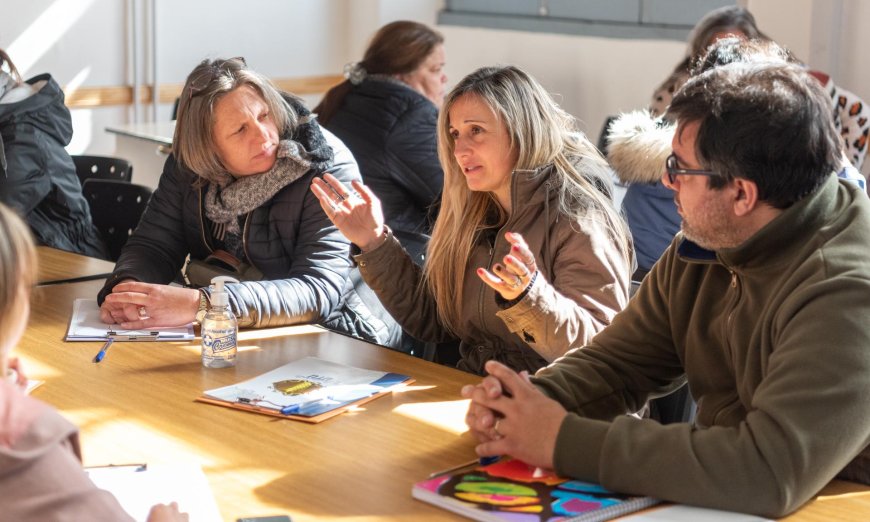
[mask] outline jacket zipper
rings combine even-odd
[[[731,279],[730,286],[734,294],[726,322],[726,330],[724,333],[725,345],[728,351],[729,360],[731,360],[733,352],[731,344],[731,338],[730,334],[733,330],[732,326],[734,321],[734,312],[740,300],[740,292],[738,275],[735,270],[729,268]]]
[[[251,213],[249,211],[246,215],[242,233],[242,243],[243,251],[248,262],[251,266],[255,268],[250,255],[248,251],[248,241],[249,225],[250,217]]]
[[[199,187],[198,193],[199,195],[199,212],[200,228],[201,236],[203,243],[206,247],[209,253],[213,253],[214,250],[208,241],[205,232],[204,212],[203,207],[204,206],[202,193],[203,191],[203,187]]]
[[[504,225],[498,229],[494,241],[490,244],[489,253],[489,261],[487,269],[490,269],[493,265],[495,248],[499,242],[500,238],[503,238],[505,232],[512,224],[511,218],[516,214],[517,202],[518,196],[516,186],[516,171],[512,171],[511,176],[511,211]],[[489,333],[488,323],[484,308],[485,293],[488,289],[488,285],[482,284],[480,290],[478,300],[478,309],[481,325],[484,326],[483,330]]]

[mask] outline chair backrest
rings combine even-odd
[[[98,156],[72,155],[72,158],[75,164],[77,174],[82,184],[89,179],[96,179],[113,180],[126,182],[130,182],[132,178],[132,164],[126,160],[113,157]]]
[[[90,206],[91,216],[95,226],[99,231],[108,248],[111,261],[116,261],[123,247],[138,224],[150,198],[152,192],[150,188],[144,186],[116,180],[89,179],[83,184],[82,191]]]
[[[427,245],[430,239],[429,235],[419,232],[413,232],[399,229],[393,230],[393,234],[399,241],[417,265],[422,266],[425,261]]]

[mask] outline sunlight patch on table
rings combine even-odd
[[[470,400],[459,400],[457,401],[410,403],[401,405],[395,408],[394,412],[414,419],[458,435],[466,432],[465,416]]]
[[[215,455],[205,450],[199,445],[187,442],[142,422],[126,419],[119,419],[117,411],[110,408],[86,408],[88,409],[65,410],[62,414],[70,421],[80,427],[87,434],[80,439],[86,466],[117,464],[164,462],[194,462],[205,468],[226,464]]]
[[[288,336],[319,334],[326,333],[326,330],[312,325],[297,325],[291,326],[262,329],[251,329],[239,331],[238,340],[243,341],[265,339]]]

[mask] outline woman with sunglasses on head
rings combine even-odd
[[[561,109],[536,81],[519,68],[482,68],[463,79],[447,97],[438,120],[438,150],[445,177],[441,208],[422,269],[414,265],[384,222],[378,199],[367,187],[355,181],[352,188],[328,174],[311,185],[327,215],[362,252],[356,259],[363,277],[392,315],[411,334],[424,341],[461,340],[459,368],[481,375],[486,360],[496,359],[517,370],[533,372],[575,347],[589,341],[627,302],[632,256],[629,235],[608,194],[609,168],[594,146],[574,128],[573,118]]]
[[[351,267],[348,242],[324,214],[308,187],[315,175],[325,170],[347,183],[360,178],[357,166],[348,149],[330,133],[322,129],[297,97],[277,90],[268,79],[248,68],[242,58],[205,60],[189,74],[181,95],[172,149],[157,187],[139,225],[123,249],[114,270],[99,294],[102,320],[132,329],[185,324],[203,315],[208,303],[208,283],[211,275],[225,272],[243,281],[226,285],[230,307],[241,327],[266,327],[305,323],[316,323],[384,345],[400,333],[370,314],[357,297],[348,278]],[[171,287],[189,254],[191,260],[184,269],[192,288]]]
[[[37,257],[27,226],[5,205],[0,204],[0,329],[3,333],[0,343],[0,490],[3,496],[0,520],[45,522],[79,520],[116,522],[133,520],[110,493],[99,489],[92,483],[82,468],[78,429],[47,404],[23,394],[27,381],[16,358],[9,355],[24,333],[30,310],[30,292],[36,281]],[[179,513],[177,503],[166,505],[160,504],[153,506],[147,518],[148,522],[188,521],[188,514]]]

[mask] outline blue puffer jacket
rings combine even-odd
[[[386,222],[392,229],[430,234],[437,212],[435,206],[441,194],[443,183],[443,174],[437,155],[436,125],[438,114],[434,104],[415,90],[396,81],[369,78],[346,95],[341,106],[326,126],[348,146],[359,163],[363,180],[380,199]]]
[[[244,217],[243,244],[249,262],[264,274],[263,280],[226,285],[231,307],[241,327],[270,327],[296,324],[315,323],[380,344],[388,344],[390,336],[395,334],[387,324],[371,314],[358,298],[348,277],[351,267],[348,242],[326,216],[309,187],[313,178],[321,173],[312,170],[280,191],[268,202]],[[100,303],[119,281],[128,278],[150,283],[166,284],[176,279],[188,253],[192,259],[203,260],[213,252],[212,238],[207,233],[204,198],[207,187],[196,188],[195,183],[198,178],[194,173],[178,167],[173,155],[167,161],[158,185],[138,227],[125,246],[113,272],[98,297]],[[335,156],[334,164],[328,171],[344,183],[359,179],[358,167],[348,149],[333,135],[325,131],[324,135]]]

